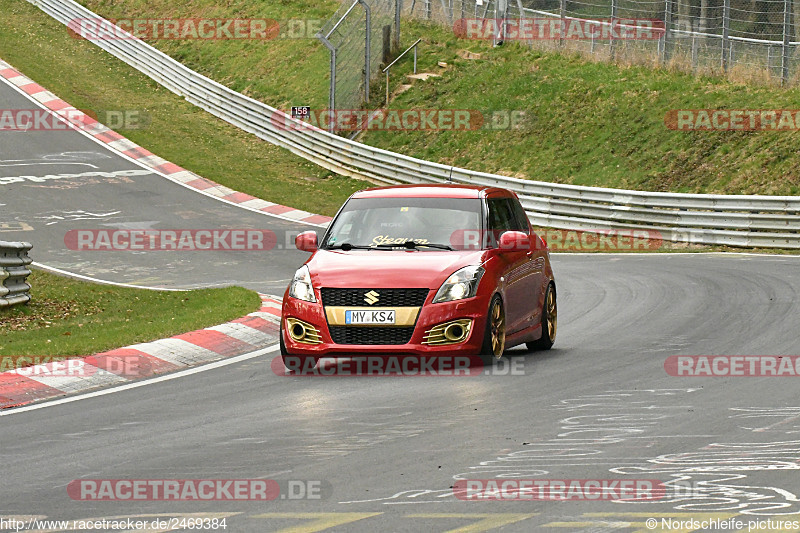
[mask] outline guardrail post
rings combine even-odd
[[[782,52],[781,73],[781,85],[788,83],[789,73],[789,53],[791,30],[791,0],[784,0],[783,27]]]
[[[26,281],[31,272],[28,268],[32,261],[28,254],[32,247],[31,243],[25,242],[12,242],[0,241],[0,308],[26,303],[30,301],[31,297],[29,293],[31,286]]]

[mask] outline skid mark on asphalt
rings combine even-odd
[[[569,416],[559,420],[559,430],[554,438],[539,440],[532,439],[522,447],[466,467],[463,471],[453,475],[454,480],[485,479],[522,479],[539,478],[549,475],[566,479],[580,479],[585,468],[605,464],[610,468],[628,465],[635,466],[647,460],[632,455],[632,451],[646,449],[650,443],[662,439],[706,439],[710,435],[659,434],[659,428],[669,419],[677,417],[687,409],[683,402],[698,389],[645,389],[609,391],[561,400],[557,405],[550,406],[553,410],[566,411]],[[339,502],[343,504],[378,502],[388,505],[456,501],[456,495],[452,489],[420,488],[398,492],[384,497]]]

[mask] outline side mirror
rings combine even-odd
[[[506,231],[499,237],[498,248],[503,252],[518,252],[530,250],[531,244],[530,235],[520,231]]]
[[[306,231],[296,236],[295,241],[295,245],[297,249],[303,251],[311,253],[317,251],[318,247],[317,235],[315,231]]]

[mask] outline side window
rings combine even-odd
[[[530,228],[529,221],[527,215],[521,205],[517,199],[513,198],[509,200],[512,206],[514,212],[516,223],[516,229],[523,232],[528,233]]]
[[[513,198],[491,198],[488,200],[489,212],[489,229],[493,231],[522,231],[527,233],[529,230],[528,220],[523,209],[517,200]]]
[[[514,213],[508,199],[502,198],[488,198],[489,218],[489,229],[492,231],[506,231],[515,229],[516,223]]]

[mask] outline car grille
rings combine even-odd
[[[378,307],[418,307],[422,306],[430,290],[426,288],[376,289],[366,288],[321,288],[323,306],[357,306],[362,307],[368,304],[364,300],[366,292],[374,291],[379,294],[378,300],[374,305]]]
[[[409,343],[414,332],[414,327],[381,327],[375,326],[365,327],[343,326],[330,326],[329,329],[333,342],[337,344],[368,345],[400,345]]]

